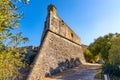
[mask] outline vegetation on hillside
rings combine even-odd
[[[19,27],[19,19],[23,17],[23,14],[18,12],[19,8],[17,5],[18,3],[22,5],[26,4],[27,1],[25,0],[21,1],[24,3],[19,2],[19,0],[0,0],[0,80],[12,80],[16,78],[17,76],[18,78],[19,73],[19,69],[25,65],[23,61],[22,61],[24,56],[23,53],[25,53],[26,50],[24,49],[22,50],[18,49],[18,46],[22,43],[24,43],[28,41],[28,38],[23,37],[21,32],[16,33],[16,34],[12,33],[12,31],[16,30],[14,29]]]
[[[119,46],[118,48],[120,41],[119,39],[118,39],[120,35],[120,34],[116,34],[118,33],[114,34],[111,33],[102,37],[100,37],[97,39],[92,43],[90,45],[87,50],[84,51],[84,55],[85,55],[87,61],[92,63],[96,63],[102,61],[102,63],[105,62],[109,61],[109,56],[110,58],[113,53],[113,55],[116,54],[118,55],[119,53],[118,51],[117,53],[112,51],[116,51],[113,49],[115,49],[119,50]]]
[[[93,63],[102,63],[103,65],[103,73],[109,75],[109,76],[111,79],[112,80],[116,80],[120,79],[120,74],[119,76],[120,72],[120,67],[119,69],[120,63],[120,34],[116,33],[116,34],[109,33],[111,34],[106,35],[102,37],[100,37],[93,42],[95,43],[90,44],[90,45],[87,50],[84,51],[84,54],[87,61]]]

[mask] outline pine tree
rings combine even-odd
[[[17,5],[19,2],[20,4],[24,5],[28,2],[25,0],[24,0],[20,3],[19,0],[0,0],[0,80],[12,80],[16,78],[17,76],[18,78],[20,68],[24,67],[25,65],[22,60],[23,60],[24,56],[25,55],[21,54],[26,52],[26,50],[21,50],[17,47],[22,43],[24,43],[28,41],[28,38],[23,37],[21,33],[21,32],[16,33],[18,34],[14,34],[10,31],[13,30],[14,30],[19,27],[19,19],[23,17],[23,14],[18,12],[19,11],[19,7]]]

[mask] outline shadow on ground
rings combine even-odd
[[[94,76],[100,67],[102,65],[90,64],[83,64],[85,65],[81,65],[78,67],[72,68],[74,69],[67,70],[61,73],[59,73],[50,77],[49,76],[50,80],[95,80],[94,77]]]
[[[70,60],[66,59],[65,61],[58,63],[58,67],[54,68],[56,69],[50,68],[49,73],[46,73],[45,77],[50,77],[57,74],[65,71],[71,69],[75,67],[78,67],[81,63],[79,59],[80,58],[74,58],[76,59],[72,58]]]

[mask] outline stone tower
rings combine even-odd
[[[83,49],[81,44],[80,39],[72,30],[56,13],[56,7],[53,5],[49,5],[48,8],[48,12],[44,27],[43,33],[41,39],[40,49],[38,54],[36,58],[35,57],[34,65],[28,77],[28,80],[39,80],[41,78],[50,76],[63,71],[68,69],[79,65],[85,62],[85,60],[83,54]]]

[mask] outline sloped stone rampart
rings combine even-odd
[[[58,35],[53,33],[50,31],[48,31],[45,38],[44,39],[44,40],[39,53],[37,57],[36,58],[33,69],[32,69],[31,73],[28,78],[28,80],[37,80],[41,78],[46,76],[50,76],[51,74],[51,72],[56,72],[54,71],[57,70],[58,70],[58,73],[60,69],[66,70],[64,69],[67,68],[65,69],[70,68],[71,68],[75,66],[78,66],[80,63],[85,63],[83,62],[85,62],[83,54],[83,50],[81,46],[74,43]],[[68,66],[67,67],[63,66],[60,66],[60,63],[63,63],[64,64]],[[67,61],[67,59],[69,63],[66,62]],[[75,61],[76,59],[76,63]],[[79,64],[79,60],[80,62]],[[67,63],[65,64],[65,63],[65,62]],[[71,62],[72,61],[74,62]],[[53,74],[55,73],[52,73]]]

